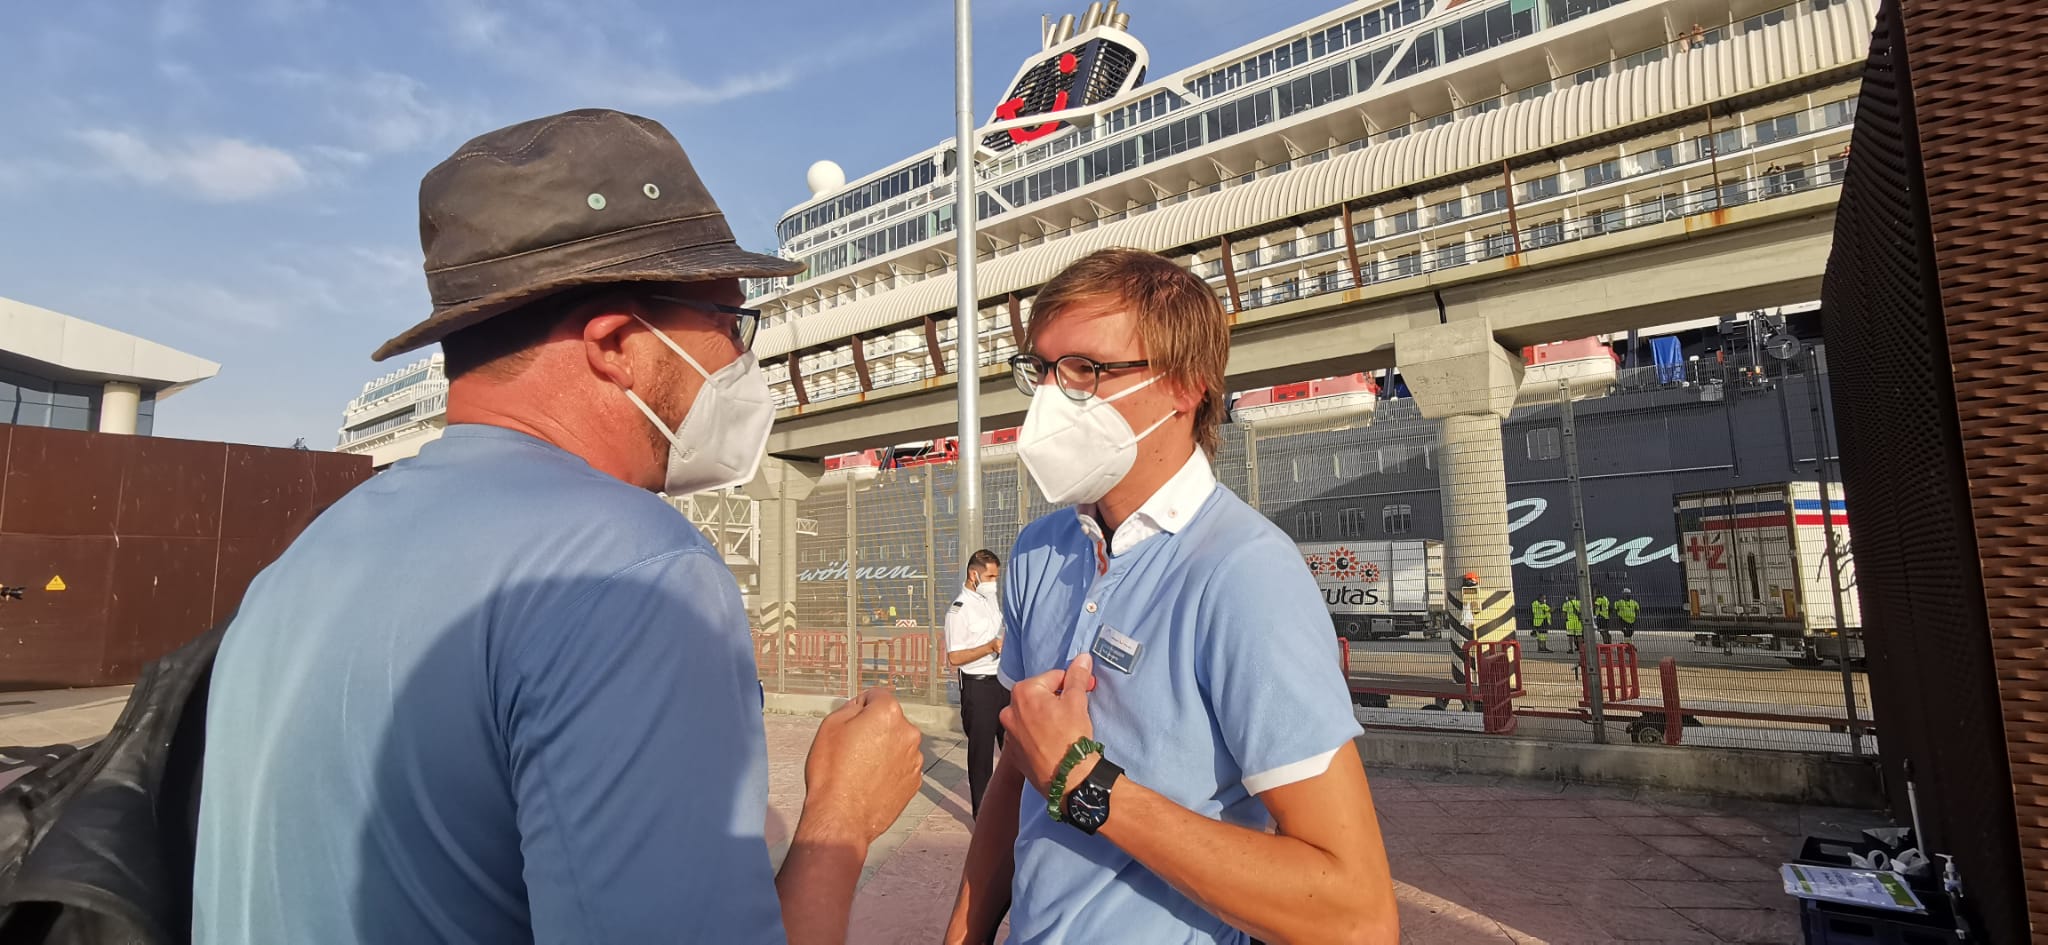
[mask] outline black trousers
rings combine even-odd
[[[961,673],[960,684],[962,720],[968,743],[968,768],[972,809],[977,815],[982,798],[992,775],[996,751],[1002,743],[1004,734],[999,715],[1009,704],[1009,692],[995,676],[975,676]]]

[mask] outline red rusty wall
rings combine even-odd
[[[0,584],[26,586],[25,601],[0,600],[0,689],[121,684],[132,680],[144,665],[231,614],[252,578],[279,554],[312,514],[372,475],[366,456],[0,425]],[[59,575],[67,587],[59,592],[45,589]]]

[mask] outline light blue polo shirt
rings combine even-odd
[[[1323,774],[1338,749],[1361,733],[1337,659],[1333,630],[1320,592],[1295,546],[1280,530],[1215,481],[1205,454],[1198,449],[1181,470],[1119,528],[1106,548],[1093,518],[1064,509],[1033,522],[1021,533],[1004,574],[1003,601],[1009,631],[999,673],[1007,684],[1066,665],[1091,647],[1105,626],[1135,640],[1142,647],[1129,675],[1096,659],[1097,688],[1089,698],[1095,737],[1129,778],[1202,815],[1262,831],[1272,820],[1256,794]],[[1010,928],[1013,943],[1240,943],[1248,937],[1188,899],[1108,840],[1050,820],[1043,797],[1027,784],[1021,791]]]
[[[752,647],[737,584],[707,540],[674,508],[543,441],[492,426],[455,425],[411,459],[365,482],[326,512],[253,583],[222,643],[211,685],[194,897],[196,945],[507,943],[784,942],[766,841],[766,747]]]

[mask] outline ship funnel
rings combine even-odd
[[[1090,3],[1080,25],[1079,30],[1083,32],[1093,29],[1102,24],[1104,18],[1103,9],[1103,3],[1099,0]]]
[[[1075,18],[1071,13],[1062,16],[1058,23],[1057,31],[1053,41],[1055,45],[1064,42],[1075,34]]]
[[[1041,37],[1042,49],[1051,47],[1053,41],[1052,24],[1049,14],[1042,14],[1041,21]]]
[[[1128,31],[1128,26],[1131,16],[1127,13],[1115,13],[1110,20],[1110,26],[1115,29],[1121,31]]]
[[[1104,9],[1102,23],[1114,28],[1116,19],[1118,15],[1118,10],[1119,0],[1109,0]]]

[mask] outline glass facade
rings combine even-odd
[[[0,368],[0,423],[80,431],[98,430],[103,389],[101,385],[62,382],[30,373]],[[139,406],[136,430],[137,435],[149,435],[153,432],[154,394],[144,392]]]
[[[935,161],[927,158],[914,165],[885,176],[823,203],[786,218],[778,225],[778,239],[786,244],[801,233],[823,226],[845,216],[930,185],[935,180],[938,171]]]

